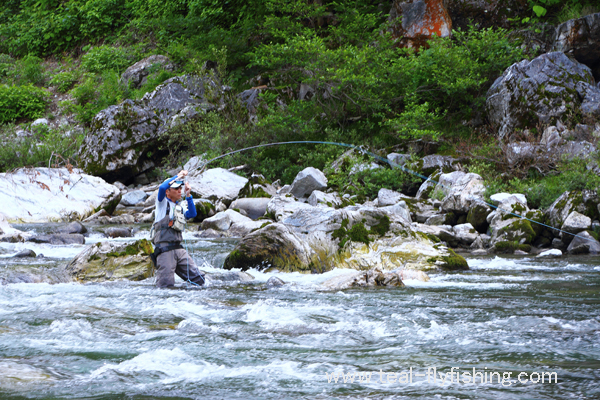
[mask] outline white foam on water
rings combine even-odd
[[[496,282],[482,282],[476,283],[470,282],[446,280],[445,278],[433,277],[428,282],[424,282],[416,280],[409,280],[403,281],[407,287],[416,288],[458,288],[470,290],[487,290],[508,289],[520,286],[521,285]]]
[[[40,243],[28,242],[10,243],[0,242],[0,248],[2,248],[5,253],[0,255],[0,259],[5,258],[11,258],[19,252],[28,249],[33,250],[38,255],[43,254],[45,258],[66,259],[72,259],[83,250],[86,248],[86,245],[73,244],[69,245],[55,245]],[[24,262],[31,263],[32,259],[22,259]]]
[[[105,378],[105,375],[115,372],[120,375],[128,375],[138,379],[145,374],[155,375],[157,373],[161,374],[160,383],[167,384],[182,382],[196,382],[208,380],[212,382],[230,378],[247,376],[253,379],[257,377],[265,378],[275,376],[277,380],[293,377],[299,379],[305,378],[306,374],[300,370],[300,362],[276,360],[266,365],[250,365],[229,367],[195,359],[180,348],[175,348],[171,350],[165,349],[154,350],[142,353],[131,359],[117,364],[107,364],[93,371],[85,379],[92,381]]]
[[[25,382],[32,383],[39,381],[54,381],[55,379],[52,375],[39,368],[26,364],[13,361],[3,360],[5,361],[0,361],[0,386],[5,388],[16,386]]]
[[[247,313],[246,318],[246,322],[260,322],[271,326],[292,325],[305,325],[305,323],[296,312],[296,307],[282,307],[274,305],[272,301],[268,300],[261,300],[254,304],[244,306],[243,308]]]
[[[330,279],[339,276],[353,274],[358,271],[351,269],[341,269],[337,268],[330,271],[328,271],[322,274],[306,274],[298,272],[287,273],[275,271],[273,272],[263,272],[253,269],[246,271],[246,272],[254,277],[256,282],[267,282],[272,276],[277,277],[286,283],[292,283],[299,286],[307,286],[305,287],[317,286]]]

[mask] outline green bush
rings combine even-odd
[[[34,119],[43,115],[47,107],[49,95],[47,91],[29,84],[30,85],[16,86],[0,85],[0,124],[14,121],[21,118]]]
[[[77,73],[74,71],[65,71],[54,74],[49,83],[54,86],[59,93],[65,93],[70,90],[77,81]]]
[[[0,79],[1,79],[9,75],[9,74],[14,68],[15,64],[15,60],[10,56],[6,54],[0,54]]]
[[[73,164],[76,162],[77,153],[83,140],[84,134],[67,134],[63,130],[45,129],[40,129],[35,135],[22,137],[19,137],[15,134],[16,126],[4,126],[0,133],[0,140],[3,144],[0,148],[0,172],[5,172],[17,168],[25,166],[37,167],[42,166],[47,166],[52,157],[52,164],[59,163],[64,166],[68,160]]]
[[[81,66],[89,72],[96,73],[101,73],[112,70],[121,73],[129,66],[133,64],[133,60],[125,49],[118,47],[114,47],[107,45],[101,45],[103,46],[94,47],[81,57]]]

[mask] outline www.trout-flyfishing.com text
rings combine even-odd
[[[413,367],[410,367],[408,371],[396,372],[384,372],[381,368],[379,372],[329,373],[325,373],[328,383],[393,383],[408,384],[420,381],[441,385],[454,383],[465,384],[500,384],[503,386],[510,386],[514,383],[518,382],[522,384],[531,383],[557,383],[557,372],[521,372],[517,373],[509,372],[488,371],[486,366],[483,370],[476,370],[476,368],[462,370],[458,367],[453,367],[447,372],[438,372],[436,367],[428,367],[425,373],[413,372]]]

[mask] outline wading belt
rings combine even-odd
[[[173,250],[179,249],[183,249],[183,247],[180,242],[167,242],[170,244],[164,244],[162,245],[160,244],[155,247],[154,251],[150,256],[155,267],[156,269],[157,267],[157,258],[160,254]]]

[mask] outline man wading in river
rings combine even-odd
[[[182,202],[181,194],[184,184],[183,179],[187,174],[187,170],[181,170],[178,175],[163,182],[159,187],[155,210],[155,221],[152,228],[151,235],[152,241],[155,246],[155,250],[152,257],[157,269],[156,285],[160,288],[174,288],[174,272],[184,280],[199,286],[205,284],[204,273],[198,270],[192,258],[182,246],[182,233],[185,227],[186,220],[196,216],[196,209],[191,194],[191,188],[189,183],[185,183],[185,192],[187,203],[187,211],[178,203]]]

